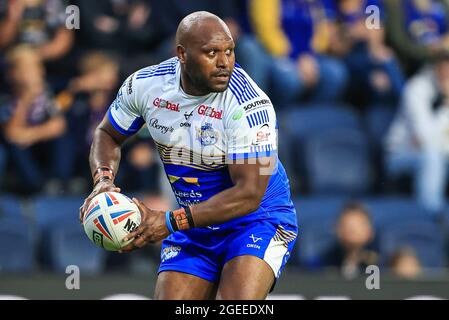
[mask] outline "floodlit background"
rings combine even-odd
[[[12,295],[32,299],[63,298],[103,298],[120,293],[135,294],[123,298],[151,298],[159,259],[159,246],[154,245],[128,255],[105,252],[90,243],[78,222],[78,209],[91,189],[88,153],[93,131],[107,110],[123,80],[139,68],[158,63],[174,55],[173,37],[181,17],[198,10],[211,11],[225,20],[236,40],[236,60],[270,97],[278,114],[280,156],[289,175],[300,227],[299,240],[271,298],[313,299],[323,297],[404,299],[417,296],[449,298],[447,174],[449,147],[449,0],[163,0],[77,0],[0,0],[0,296]],[[115,183],[128,195],[137,195],[150,207],[163,210],[174,208],[175,203],[154,145],[145,129],[130,140],[123,149],[121,166]],[[365,272],[368,265],[378,266],[380,271],[380,289],[367,289],[366,284],[376,282]],[[76,272],[65,273],[68,264],[80,267],[79,290],[76,285]]]

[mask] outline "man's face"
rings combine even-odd
[[[200,39],[191,45],[186,50],[186,54],[185,71],[193,85],[199,90],[205,92],[222,92],[227,89],[234,66],[235,62],[234,50],[235,46],[234,42],[230,35],[223,31],[210,32],[210,35],[205,35]]]
[[[363,247],[368,244],[371,240],[373,236],[373,232],[371,224],[368,218],[363,214],[355,210],[353,210],[345,213],[340,219],[337,228],[337,235],[340,243],[346,248],[350,250],[355,249],[359,249]]]

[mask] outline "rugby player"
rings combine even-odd
[[[90,200],[100,192],[121,190],[113,182],[119,166],[121,145],[128,137],[134,134],[145,124],[156,144],[167,175],[180,208],[174,211],[162,212],[150,209],[134,198],[142,214],[142,224],[126,238],[135,240],[122,250],[128,252],[163,239],[161,250],[161,259],[155,291],[154,299],[266,299],[289,257],[297,236],[296,213],[290,197],[289,182],[284,169],[277,156],[276,114],[269,98],[235,61],[233,39],[227,26],[220,18],[208,12],[200,11],[186,16],[179,24],[176,35],[176,56],[159,64],[139,70],[126,79],[100,125],[96,130],[90,153],[90,165],[94,181],[94,188],[79,212],[81,221]]]

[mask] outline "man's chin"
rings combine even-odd
[[[214,92],[222,92],[226,91],[227,88],[229,83],[225,83],[227,84],[214,85],[210,87],[211,91]]]

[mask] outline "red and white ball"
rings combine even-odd
[[[124,237],[137,228],[141,222],[141,214],[136,204],[129,198],[121,193],[113,192],[104,192],[94,197],[90,203],[83,219],[84,230],[91,241],[98,246],[110,251],[117,251],[133,241],[131,239],[126,242],[122,241]]]

